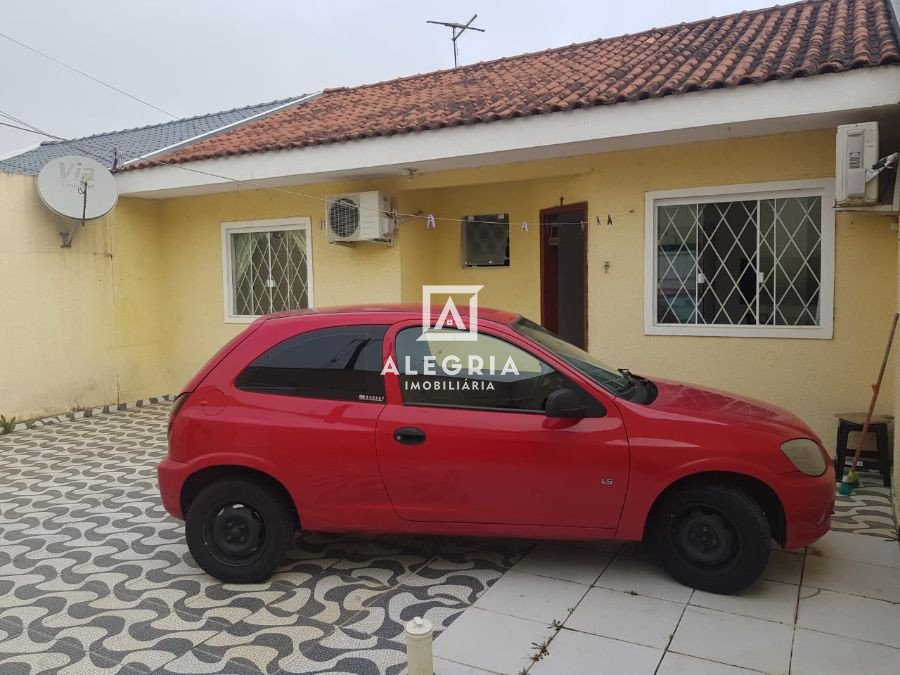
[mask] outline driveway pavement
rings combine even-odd
[[[507,673],[515,675],[594,675],[600,673],[642,675],[748,675],[752,672],[782,675],[896,675],[900,670],[900,549],[897,542],[867,535],[833,531],[803,552],[774,551],[762,578],[734,597],[696,591],[676,583],[646,559],[640,545],[607,543],[583,546],[541,543],[492,586],[434,642],[437,675]]]
[[[440,630],[451,622],[534,545],[530,542],[442,538],[301,534],[288,563],[266,584],[247,586],[221,584],[204,574],[194,563],[184,542],[182,524],[164,513],[156,489],[155,465],[164,454],[168,404],[162,404],[30,429],[0,437],[0,672],[4,675],[46,671],[66,673],[123,672],[229,673],[304,672],[398,673],[405,663],[404,621],[424,615]]]
[[[647,560],[638,544],[538,544],[518,540],[302,534],[289,560],[268,583],[250,586],[220,584],[200,571],[185,548],[182,524],[163,512],[156,490],[155,465],[165,452],[166,403],[33,428],[0,437],[0,673],[170,672],[175,673],[401,673],[405,663],[404,622],[423,615],[436,626],[436,674],[532,673],[536,675],[595,673],[746,673],[746,669],[777,673],[895,672],[900,657],[900,548],[883,538],[894,532],[889,490],[869,483],[839,502],[835,531],[805,553],[776,551],[763,579],[738,597],[708,595],[676,584]]]

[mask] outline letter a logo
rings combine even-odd
[[[460,330],[467,330],[460,314],[452,298],[448,298],[446,303],[435,325],[436,328],[454,328]]]
[[[416,339],[428,341],[476,341],[478,336],[477,328],[478,324],[478,303],[477,294],[484,286],[458,285],[423,285],[422,317],[422,335]],[[453,294],[469,296],[467,319],[468,325],[464,322],[463,318],[451,296]],[[447,299],[436,321],[432,322],[432,318],[437,309],[432,307],[431,299],[433,295],[446,295]]]

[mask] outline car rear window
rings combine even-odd
[[[312,398],[362,401],[379,403],[386,400],[382,372],[382,343],[387,325],[356,325],[320,329],[304,333],[288,339],[267,350],[242,371],[235,381],[235,386],[242,390],[259,393]]]

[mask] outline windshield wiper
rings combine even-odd
[[[646,378],[633,374],[629,369],[625,368],[618,368],[617,370],[626,380],[630,384],[636,386],[637,384],[647,382]]]
[[[631,373],[631,371],[625,368],[620,368],[616,370],[622,375],[625,380],[625,388],[618,394],[623,397],[630,399],[634,394],[638,387],[639,379]]]
[[[655,399],[658,392],[656,385],[648,379],[634,374],[627,368],[619,368],[618,371],[625,379],[628,386],[627,390],[630,395],[629,400],[638,400],[638,402],[646,404],[650,403]],[[638,394],[639,384],[641,393],[639,401],[637,398]]]

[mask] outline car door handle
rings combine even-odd
[[[414,427],[402,427],[395,430],[393,434],[393,439],[399,443],[410,445],[417,445],[423,443],[426,439],[426,435],[421,429]]]

